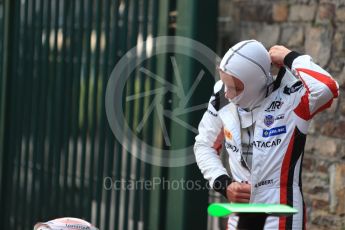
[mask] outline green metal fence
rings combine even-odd
[[[4,103],[6,91],[5,88],[6,83],[4,71],[5,73],[4,67],[8,65],[4,61],[4,56],[5,58],[6,54],[4,51],[4,46],[7,40],[4,35],[5,27],[5,12],[5,7],[2,1],[1,0],[0,7],[0,52],[1,56],[0,54],[0,90],[1,88],[0,97],[0,153],[3,153],[2,152],[4,145],[3,141],[4,139],[4,122],[5,102]],[[3,158],[1,154],[0,158],[0,164],[2,167],[3,163]],[[0,183],[2,179],[2,170],[0,170]],[[1,199],[2,193],[2,189],[0,189],[0,201]]]
[[[0,90],[0,132],[1,202],[0,229],[31,229],[35,223],[65,216],[79,217],[89,221],[101,229],[205,229],[207,225],[207,191],[168,191],[163,189],[149,190],[128,190],[105,189],[108,185],[104,178],[129,181],[148,180],[157,177],[169,180],[179,178],[202,179],[195,164],[185,167],[169,168],[150,165],[134,157],[122,148],[121,140],[116,140],[108,124],[104,102],[107,82],[113,67],[127,51],[139,42],[162,35],[177,35],[189,37],[200,41],[214,49],[215,45],[217,3],[213,0],[193,1],[175,0],[3,0],[0,4]],[[153,97],[148,97],[125,104],[126,119],[133,130],[144,115],[145,108]],[[154,88],[156,83],[136,71],[125,86],[128,95]],[[160,122],[153,115],[139,136],[145,142],[168,149],[163,140],[163,136],[153,134]],[[167,55],[146,60],[142,65],[153,72],[162,74],[169,81],[173,81]],[[175,142],[193,143],[193,135],[183,132],[166,121],[168,131],[175,137]],[[197,74],[197,62],[186,62],[184,66],[186,76],[184,86],[189,88]],[[196,125],[202,114],[187,116],[189,122]],[[212,81],[205,81],[202,87],[210,93]],[[207,96],[191,100],[195,102],[206,102]],[[147,55],[145,46],[137,55]]]

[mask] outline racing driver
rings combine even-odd
[[[222,194],[229,202],[244,203],[257,203],[286,204],[298,209],[298,214],[286,217],[268,217],[265,224],[265,229],[305,229],[306,215],[302,191],[301,171],[306,136],[310,122],[314,115],[331,106],[334,98],[338,97],[338,84],[327,72],[314,62],[309,55],[302,55],[283,46],[275,45],[268,52],[260,42],[253,40],[246,40],[235,45],[228,50],[221,61],[219,68],[220,80],[215,84],[213,94],[210,99],[207,110],[203,116],[198,128],[199,132],[195,139],[194,151],[197,163],[205,179],[207,179],[214,190]],[[219,153],[223,145],[227,152],[231,171],[230,176],[220,159]],[[228,229],[236,229],[238,221],[237,216],[230,216],[228,222]],[[271,63],[281,68],[274,78],[270,73]]]

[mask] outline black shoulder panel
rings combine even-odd
[[[225,97],[225,95],[224,84],[221,89],[217,92],[213,94],[212,98],[211,103],[215,109],[217,111],[218,111],[225,106],[230,103]]]
[[[298,81],[291,86],[292,87],[285,86],[284,91],[285,94],[289,95],[294,93],[298,91],[303,87],[303,83],[300,81]]]

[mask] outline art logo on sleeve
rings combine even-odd
[[[286,133],[286,126],[279,126],[281,127],[277,127],[270,129],[265,130],[267,129],[264,129],[263,131],[263,135],[261,136],[265,137],[276,136],[281,134]]]

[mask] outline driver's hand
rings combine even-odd
[[[283,66],[284,64],[284,58],[285,58],[287,54],[291,52],[291,50],[290,50],[284,46],[277,45],[270,47],[269,53],[272,63],[279,67]]]
[[[251,185],[247,183],[232,182],[227,188],[227,197],[229,202],[242,203],[249,203],[251,192]]]

